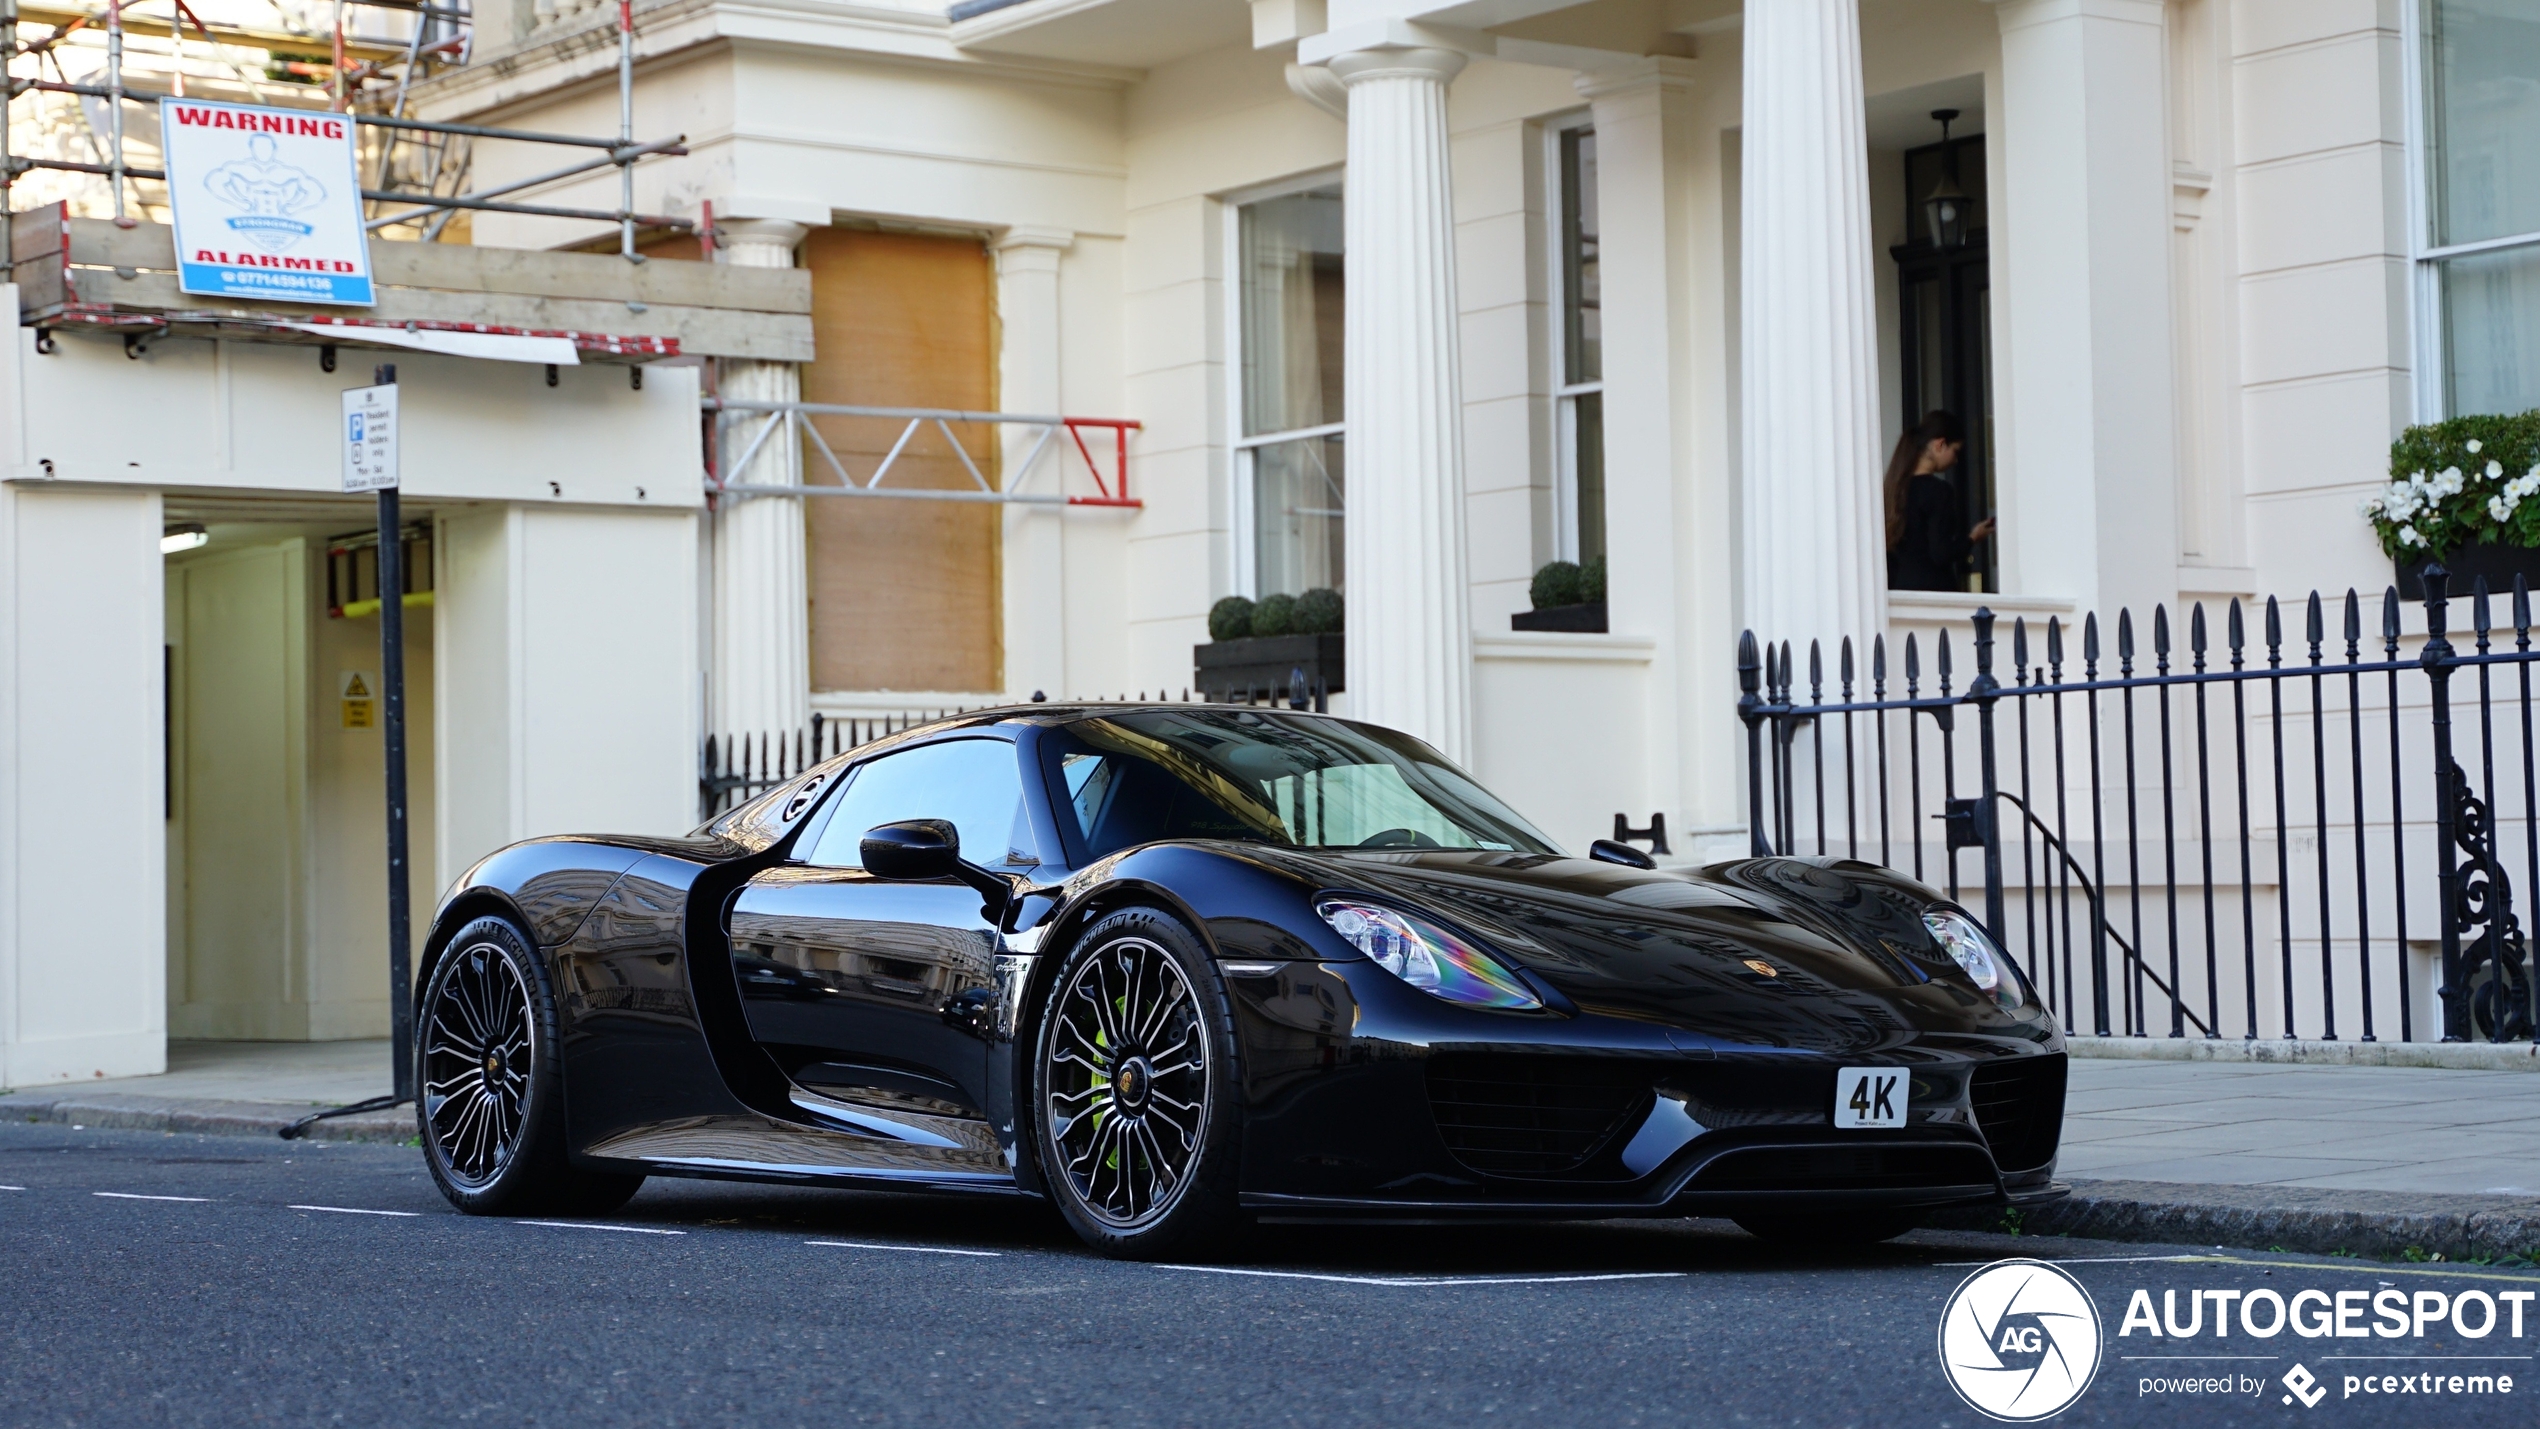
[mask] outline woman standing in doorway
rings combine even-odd
[[[1970,529],[1963,524],[1964,503],[1947,473],[1957,464],[1965,442],[1961,424],[1951,413],[1935,410],[1900,437],[1884,476],[1883,489],[1888,549],[1888,587],[1897,590],[1964,591],[1971,548],[1993,534],[1995,522],[1989,516]]]

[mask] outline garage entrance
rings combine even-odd
[[[385,858],[376,535],[366,500],[204,501],[169,497],[165,564],[167,965],[168,1036],[179,1039],[333,1040],[387,1035]],[[428,516],[403,533],[408,567],[406,673],[413,847],[435,846],[433,542]],[[430,858],[415,860],[412,894],[417,909],[429,909],[436,894]]]

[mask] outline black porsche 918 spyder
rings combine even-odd
[[[1244,706],[1024,706],[966,714],[857,748],[678,838],[550,837],[506,847],[456,881],[421,952],[417,1047],[421,1140],[435,1181],[466,1212],[599,1214],[622,1204],[649,1174],[1044,1197],[1097,1250],[1137,1257],[1193,1253],[1252,1219],[1728,1217],[1759,1235],[1837,1242],[1891,1238],[1937,1209],[2049,1200],[2064,1103],[2064,1042],[2021,972],[1961,907],[1886,868],[1831,859],[1757,858],[1677,873],[1618,843],[1572,858],[1420,741],[1346,719]]]

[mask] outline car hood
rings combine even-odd
[[[1688,872],[1643,870],[1599,861],[1540,855],[1453,851],[1282,851],[1293,872],[1338,892],[1358,891],[1461,925],[1496,953],[1532,972],[1591,1015],[1662,1024],[1729,1045],[1816,1051],[1869,1050],[1931,1033],[1966,1033],[2033,1041],[2051,1037],[2051,1025],[2033,1008],[2007,1015],[1937,946],[1921,917],[1942,895],[1875,865],[1832,860],[1754,859]]]

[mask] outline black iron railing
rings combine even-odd
[[[2258,607],[2255,638],[2240,600],[2224,608],[2218,644],[2202,603],[2188,608],[2182,649],[2167,608],[2155,607],[2144,643],[2130,612],[2118,612],[2111,643],[2094,615],[2073,635],[2059,620],[2012,622],[2004,671],[1995,616],[1979,609],[1969,624],[1974,676],[1957,688],[1950,630],[1938,631],[1926,682],[1922,642],[1907,633],[1897,669],[1879,637],[1861,667],[1847,638],[1827,669],[1824,649],[1740,640],[1741,713],[1749,733],[1749,820],[1754,852],[1875,859],[1970,899],[2070,1030],[2116,1035],[2362,1038],[2521,1041],[2534,1035],[2533,985],[2522,932],[2540,879],[2540,746],[2534,746],[2532,602],[2519,577],[2509,597],[2475,586],[2461,633],[2440,567],[2427,568],[2421,634],[2410,635],[2398,593]],[[2510,599],[2510,629],[2493,624],[2495,603]]]

